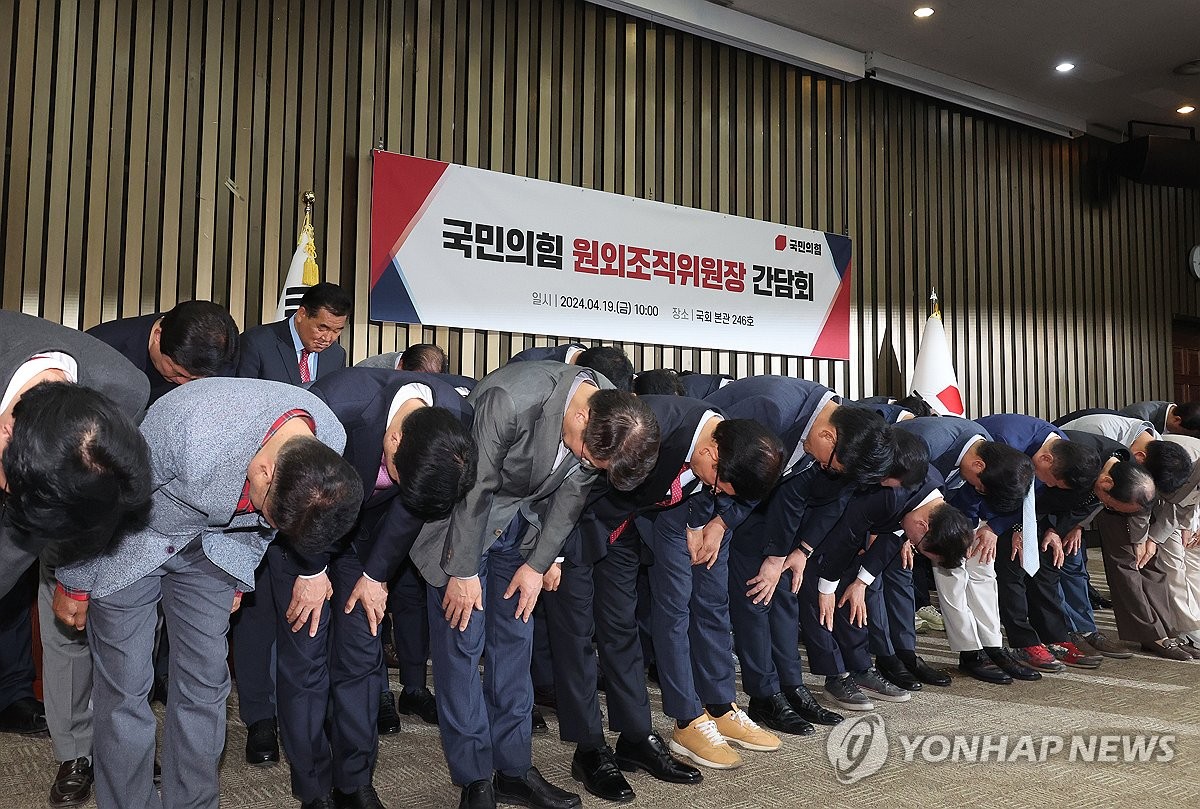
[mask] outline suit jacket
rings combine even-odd
[[[586,350],[587,346],[577,343],[570,343],[561,345],[548,347],[533,347],[520,351],[509,359],[508,363],[551,360],[563,363],[567,363],[567,356],[571,349]]]
[[[271,381],[213,377],[190,382],[165,395],[147,413],[141,429],[150,447],[153,493],[147,525],[123,535],[108,553],[84,562],[57,569],[58,580],[68,587],[102,598],[150,574],[196,538],[201,538],[206,556],[235,579],[243,591],[253,590],[254,572],[276,531],[260,522],[258,513],[234,514],[246,481],[247,467],[260,448],[271,425],[286,411],[298,408],[310,413],[316,424],[318,439],[340,453],[345,446],[345,432],[333,413],[318,397],[298,387]]]
[[[297,352],[291,334],[289,319],[247,329],[241,337],[241,353],[237,373],[239,377],[262,379],[301,385]],[[314,381],[323,375],[344,367],[346,363],[345,349],[335,342],[318,354]]]
[[[1079,491],[1048,487],[1043,487],[1038,491],[1037,510],[1042,529],[1052,527],[1062,536],[1075,527],[1090,521],[1103,507],[1091,488]],[[1118,441],[1097,433],[1063,429],[1064,434],[1070,441],[1095,449],[1104,463],[1114,457],[1121,461],[1128,461],[1132,457],[1127,447]],[[1143,527],[1148,530],[1148,519]],[[1146,535],[1143,529],[1142,538]]]
[[[154,325],[163,315],[158,313],[115,320],[100,324],[90,329],[86,333],[102,341],[117,350],[136,367],[146,375],[150,385],[150,404],[179,385],[163,378],[151,361],[149,350],[149,337]]]
[[[97,339],[79,331],[39,318],[16,312],[0,310],[0,397],[7,388],[17,370],[32,356],[45,351],[58,351],[70,355],[78,363],[78,380],[80,384],[109,396],[133,423],[139,423],[145,410],[150,391],[146,377],[117,351]],[[0,514],[0,595],[4,594],[54,538],[32,537],[17,532],[9,524],[5,515]]]
[[[1154,521],[1150,533],[1150,538],[1160,544],[1166,542],[1176,530],[1183,529],[1194,531],[1200,530],[1200,439],[1182,435],[1168,435],[1162,439],[1177,444],[1188,453],[1193,465],[1189,480],[1182,486],[1173,492],[1160,492],[1153,509]]]
[[[947,499],[973,521],[977,520],[983,508],[983,498],[972,486],[967,485],[958,467],[958,461],[968,443],[978,437],[991,442],[993,437],[980,424],[966,419],[929,416],[898,422],[895,427],[920,437],[929,451],[930,465],[938,470],[945,480]]]
[[[860,400],[846,403],[856,407],[863,407],[874,411],[888,424],[895,424],[900,423],[900,419],[907,414],[911,414],[911,411],[897,404],[885,402],[872,402],[865,400]]]
[[[385,368],[389,370],[400,370],[397,366],[402,352],[390,352],[366,358],[362,362],[356,363],[354,367],[369,368]],[[469,393],[479,381],[471,377],[447,373],[445,374],[436,374],[437,377],[457,388],[463,388]]]
[[[980,418],[976,422],[990,433],[996,441],[1006,444],[1021,451],[1032,458],[1052,433],[1062,438],[1068,438],[1063,432],[1048,422],[1035,417],[1019,414],[1000,414]],[[986,505],[986,500],[981,507],[980,515],[998,535],[1006,532],[1021,520],[1019,511],[998,515]],[[1049,488],[1035,479],[1034,486],[1035,494],[1043,498],[1042,490]],[[1043,516],[1046,512],[1039,507],[1038,514]]]
[[[1163,401],[1145,401],[1132,404],[1120,410],[1121,414],[1144,420],[1150,422],[1159,433],[1163,434],[1167,432],[1166,421],[1169,412],[1174,403]]]
[[[572,387],[580,375],[605,390],[613,387],[603,376],[591,370],[557,362],[521,362],[509,364],[483,378],[467,399],[474,409],[472,432],[479,451],[477,484],[447,519],[425,525],[409,555],[428,583],[440,588],[452,577],[476,576],[482,555],[505,530],[519,510],[531,525],[523,537],[521,551],[529,565],[542,573],[556,560],[586,501],[597,473],[584,471],[571,453],[555,468],[562,437],[562,424]]]
[[[362,513],[353,536],[353,547],[367,575],[379,582],[389,582],[398,571],[425,521],[410,513],[397,495],[398,487],[394,484],[377,492],[375,488],[382,457],[388,414],[393,398],[402,386],[413,383],[428,385],[432,392],[434,406],[450,410],[468,430],[472,419],[472,407],[442,375],[374,368],[353,367],[329,374],[316,381],[309,389],[330,407],[346,431],[345,458],[359,474],[364,490]],[[319,558],[299,560],[301,571],[310,574],[320,572],[339,548],[335,547]]]
[[[1082,417],[1101,414],[1123,415],[1119,411],[1107,408],[1084,408],[1059,417],[1050,422],[1056,426],[1061,426]]]
[[[1157,440],[1161,437],[1149,421],[1116,414],[1094,413],[1057,425],[1069,434],[1073,432],[1090,433],[1103,436],[1118,442],[1129,448],[1143,434],[1149,431],[1153,440]]]
[[[711,395],[722,388],[722,383],[727,381],[731,383],[734,381],[733,377],[723,374],[688,374],[677,376],[683,387],[685,396],[697,399],[706,399]]]

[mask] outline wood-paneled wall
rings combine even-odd
[[[194,296],[226,303],[245,327],[269,317],[298,230],[301,192],[314,190],[320,259],[325,277],[353,288],[360,305],[345,341],[354,358],[432,340],[449,349],[455,371],[482,375],[521,347],[554,341],[551,337],[367,322],[370,149],[380,143],[390,150],[592,188],[847,234],[855,241],[854,333],[850,363],[649,345],[626,345],[638,366],[805,375],[857,395],[901,390],[911,369],[931,287],[939,293],[971,414],[1017,409],[1041,415],[1171,393],[1170,328],[1173,314],[1200,315],[1199,287],[1184,274],[1186,248],[1200,240],[1200,193],[1114,181],[1099,170],[1104,145],[1087,140],[1067,141],[872,82],[843,83],[574,0],[0,0],[0,107],[4,150],[0,168],[1,303],[78,327],[160,309]]]

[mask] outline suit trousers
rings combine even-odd
[[[1180,530],[1175,530],[1157,550],[1156,557],[1158,566],[1166,575],[1168,594],[1171,607],[1171,628],[1178,634],[1200,631],[1200,546],[1189,549],[1183,546]]]
[[[933,566],[929,559],[920,554],[915,554],[912,572],[915,606],[919,609],[932,604],[928,593],[934,588]]]
[[[1068,630],[1079,633],[1088,634],[1096,631],[1094,613],[1088,593],[1090,585],[1090,578],[1086,566],[1086,548],[1081,541],[1080,548],[1074,553],[1066,556],[1060,572],[1060,597]]]
[[[94,760],[96,802],[101,809],[217,809],[219,802],[219,762],[225,743],[226,704],[230,689],[226,636],[236,581],[205,556],[199,537],[149,575],[105,597],[90,600],[87,623],[94,664],[93,692],[95,748],[105,752]],[[164,721],[161,800],[153,781],[156,721],[147,699],[153,680],[153,658],[156,606],[160,601],[174,645],[170,659],[170,696]]]
[[[967,557],[959,568],[949,569],[933,565],[933,574],[950,649],[955,652],[978,651],[986,647],[1000,647],[1003,643],[1000,624],[997,587],[997,577],[994,563],[981,564],[977,557]]]
[[[1172,625],[1172,611],[1166,573],[1156,555],[1145,567],[1139,570],[1136,564],[1138,547],[1130,541],[1127,516],[1103,510],[1095,518],[1093,524],[1099,531],[1106,575],[1109,585],[1119,637],[1128,642],[1153,643],[1161,639],[1175,636]]]
[[[40,567],[41,577],[38,594],[44,699],[46,719],[56,758],[60,763],[84,757],[91,758],[93,747],[93,714],[91,702],[93,679],[92,655],[86,630],[77,630],[58,621],[53,612],[53,599],[56,583],[53,569],[43,562]]]
[[[658,513],[652,523],[639,518],[639,529],[643,537],[649,537],[654,560],[649,569],[650,586],[653,594],[652,633],[665,713],[678,721],[691,722],[702,714],[706,704],[730,704],[736,700],[736,671],[734,666],[729,607],[728,566],[730,531],[726,531],[717,558],[711,569],[704,565],[693,565],[686,544],[688,509],[686,501]]]
[[[32,614],[31,606],[37,591],[37,573],[35,565],[23,573],[0,600],[0,709],[6,708],[17,700],[34,698],[33,684],[36,676],[32,656]]]
[[[734,533],[729,556],[729,581],[730,614],[734,636],[734,645],[741,668],[743,689],[751,698],[766,698],[781,692],[784,688],[803,684],[802,669],[799,651],[799,610],[797,597],[791,591],[791,572],[784,571],[770,602],[756,604],[745,595],[748,589],[746,582],[757,575],[763,560],[762,542],[754,535],[761,536],[765,521],[759,514],[752,514]]]
[[[379,748],[376,721],[383,684],[379,675],[382,659],[382,638],[371,635],[366,615],[360,604],[347,616],[343,608],[364,569],[352,547],[330,559],[327,572],[333,589],[333,598],[324,605],[316,636],[310,638],[308,624],[293,633],[285,617],[298,569],[282,547],[275,543],[267,550],[278,623],[277,638],[278,670],[277,693],[280,736],[291,767],[291,783],[294,796],[303,803],[325,796],[335,787],[347,793],[371,783]]]
[[[591,640],[596,631],[593,616],[594,587],[591,564],[577,565],[568,560],[562,563],[561,580],[556,591],[544,591],[539,599],[534,640],[534,660],[531,670],[534,687],[545,687],[546,681],[537,679],[538,635],[545,637],[548,648],[543,653],[552,670],[548,679],[555,689],[560,739],[594,749],[604,745],[603,727],[596,687],[597,663]],[[631,630],[636,593],[606,593],[604,598],[615,598],[629,615]]]
[[[828,631],[819,621],[818,581],[822,574],[818,570],[806,571],[799,593],[799,601],[801,634],[808,652],[810,669],[814,674],[830,676],[856,671],[863,671],[871,666],[867,628],[854,626],[848,620],[848,607],[839,608],[835,611],[833,632]],[[834,599],[840,600],[847,586],[856,578],[857,568],[853,568],[841,578]]]
[[[393,641],[399,663],[399,681],[403,687],[411,690],[426,687],[430,644],[426,602],[427,594],[427,585],[413,564],[406,561],[391,582],[388,597],[388,609],[392,617]],[[386,691],[388,679],[385,669],[383,679]]]
[[[916,651],[914,578],[913,570],[903,567],[900,556],[896,555],[867,589],[866,598],[869,618],[868,623],[869,650],[877,656],[892,656],[898,651]]]
[[[483,555],[478,569],[485,608],[472,614],[466,630],[460,631],[445,620],[442,604],[447,588],[430,586],[427,601],[431,651],[442,744],[453,783],[463,786],[477,780],[491,779],[494,770],[515,776],[524,775],[532,765],[531,736],[532,687],[529,670],[534,625],[515,618],[518,597],[503,598],[513,576],[524,562],[519,549],[525,521],[518,515]],[[478,664],[487,655],[481,684]]]
[[[1020,648],[1049,643],[1059,643],[1067,639],[1067,629],[1059,592],[1059,571],[1052,563],[1051,554],[1039,550],[1041,564],[1036,576],[1029,577],[1021,565],[1020,558],[1011,559],[1013,533],[1010,529],[998,538],[995,564],[1001,620],[1011,646]]]
[[[533,686],[538,689],[549,690],[554,690],[556,684],[555,671],[553,660],[553,646],[550,639],[544,604],[544,595],[536,604],[533,616],[534,632],[531,656],[530,676]]]
[[[240,608],[230,621],[230,639],[239,704],[239,716],[246,727],[258,721],[276,718],[276,701],[277,659],[276,643],[277,629],[282,613],[277,611],[277,602],[273,593],[273,581],[265,556],[255,572],[255,590],[244,594]],[[291,585],[289,582],[284,601],[285,611],[291,597]]]

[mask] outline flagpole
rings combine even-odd
[[[929,300],[932,308],[931,316],[935,316],[941,319],[941,313],[936,289],[932,289]]]

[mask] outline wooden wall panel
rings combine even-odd
[[[248,327],[271,316],[299,226],[302,192],[315,192],[319,260],[325,277],[351,287],[360,305],[344,341],[354,359],[428,340],[447,348],[455,370],[480,376],[520,349],[571,337],[368,322],[366,308],[372,147],[680,204],[846,234],[855,241],[851,362],[622,343],[639,367],[807,375],[855,396],[902,391],[913,365],[929,294],[936,287],[971,414],[1017,409],[1048,416],[1081,406],[1171,395],[1170,331],[1174,316],[1200,316],[1200,287],[1184,274],[1185,251],[1200,240],[1200,191],[1139,186],[1100,173],[1105,144],[1085,139],[1069,141],[868,81],[847,84],[576,0],[60,0],[11,0],[0,4],[0,103],[7,109],[0,160],[0,303],[77,327],[160,309],[192,296],[212,296]]]

